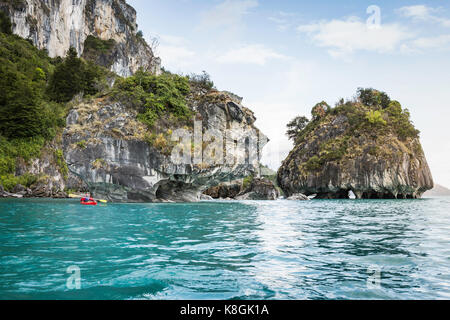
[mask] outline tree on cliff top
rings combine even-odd
[[[288,130],[286,134],[289,138],[291,140],[295,140],[298,135],[304,130],[309,121],[305,116],[299,116],[295,118],[290,122],[287,125]]]
[[[384,109],[388,108],[391,101],[390,97],[384,92],[379,91],[371,88],[359,88],[357,92],[357,95],[361,103],[367,106],[372,107],[381,107]]]

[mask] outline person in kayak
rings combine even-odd
[[[84,198],[81,199],[82,202],[89,202],[94,200],[89,196],[91,195],[86,194]]]
[[[85,197],[81,199],[81,203],[84,204],[94,204],[98,203],[89,195],[87,193]]]

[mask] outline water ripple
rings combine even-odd
[[[192,204],[109,204],[105,206],[82,208],[76,201],[56,200],[0,200],[0,299],[450,299],[450,202],[448,198],[417,200],[374,200],[370,201],[324,200],[305,202],[288,201],[260,202],[212,202]],[[69,290],[66,286],[68,266],[78,266],[81,270],[81,290]],[[380,272],[380,286],[375,287],[368,285],[375,269]]]

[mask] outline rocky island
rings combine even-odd
[[[297,193],[308,195],[316,194],[318,199],[343,199],[348,197],[351,190],[358,199],[381,198],[420,198],[424,192],[433,188],[433,179],[419,140],[419,133],[411,123],[408,109],[403,109],[398,101],[391,100],[387,94],[373,89],[359,89],[357,97],[350,101],[340,100],[334,109],[324,102],[318,104],[313,108],[311,122],[304,117],[298,118],[290,124],[291,129],[288,133],[294,140],[295,146],[278,171],[278,184],[288,196]]]
[[[50,3],[36,0],[0,1],[1,51],[0,102],[3,112],[0,121],[0,183],[2,196],[29,197],[63,197],[72,192],[90,191],[95,197],[117,202],[197,201],[204,197],[203,191],[222,182],[240,179],[256,174],[262,149],[268,139],[254,125],[256,119],[252,111],[242,105],[242,99],[233,93],[217,90],[207,74],[184,76],[161,70],[160,62],[144,39],[136,24],[136,11],[123,0],[97,0],[76,2],[65,0]],[[181,157],[181,161],[174,161],[174,157]]]

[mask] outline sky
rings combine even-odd
[[[421,142],[436,183],[450,187],[450,171],[448,163],[450,156],[450,0],[407,1],[321,0],[309,1],[291,0],[127,0],[138,12],[138,24],[148,42],[157,39],[156,53],[161,57],[164,68],[173,72],[186,74],[208,72],[218,89],[230,91],[244,98],[243,105],[253,110],[257,118],[256,126],[271,139],[264,151],[263,163],[276,170],[293,146],[285,134],[287,122],[299,115],[310,116],[311,109],[317,102],[324,101],[333,106],[340,98],[351,99],[359,87],[369,87],[381,90],[410,110],[413,122],[421,132]]]

